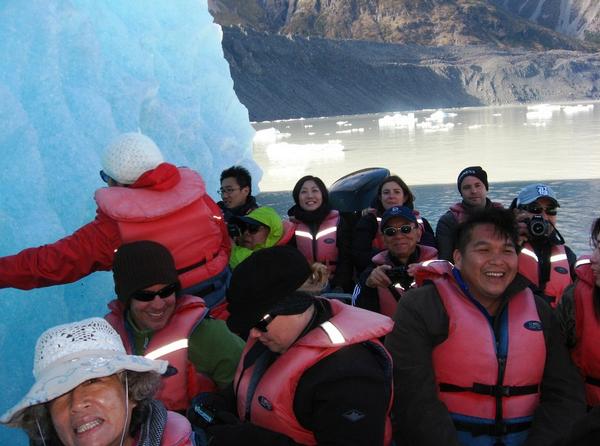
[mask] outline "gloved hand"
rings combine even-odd
[[[217,393],[209,392],[203,392],[196,396],[192,401],[186,415],[192,425],[205,429],[214,424],[236,424],[240,422],[236,416],[228,411],[228,406],[226,398]]]

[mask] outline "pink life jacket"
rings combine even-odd
[[[188,359],[188,338],[197,325],[202,322],[208,311],[202,299],[197,296],[178,296],[174,313],[165,327],[154,333],[143,355],[152,359],[160,359],[167,360],[169,364],[177,369],[177,373],[171,376],[163,376],[161,387],[156,398],[161,401],[169,410],[182,411],[187,409],[192,398],[201,392],[209,392],[217,390],[215,383],[207,376],[197,372],[194,366]],[[131,340],[125,324],[125,307],[121,301],[113,300],[108,305],[111,312],[104,317],[119,334],[128,353],[135,354]]]
[[[377,287],[379,302],[380,313],[390,317],[394,316],[398,301],[396,298],[388,288]],[[431,247],[422,245],[417,245],[419,249],[420,254],[418,262],[422,262],[434,259],[437,259],[437,250]],[[388,260],[388,251],[386,250],[379,253],[372,258],[372,262],[378,265],[388,265],[394,267],[395,265]],[[394,284],[394,287],[400,296],[403,295],[406,290],[399,284]],[[414,280],[409,289],[417,286]]]
[[[576,264],[575,271],[578,278],[575,285],[574,296],[575,302],[576,334],[577,342],[571,353],[574,362],[578,367],[585,380],[586,399],[589,406],[600,406],[600,351],[598,347],[598,339],[600,339],[600,322],[596,316],[594,301],[595,277],[590,265],[589,257],[585,256],[579,259]]]
[[[543,290],[544,294],[552,298],[551,306],[555,308],[560,300],[565,288],[572,283],[568,259],[564,245],[554,245],[551,251],[550,264],[551,262],[550,277]],[[538,287],[540,286],[539,279],[539,260],[532,247],[529,243],[525,243],[519,254],[518,263],[519,273],[529,280],[533,284]]]
[[[151,240],[162,244],[169,249],[174,258],[182,288],[189,288],[215,276],[223,271],[229,261],[228,240],[223,241],[227,234],[220,209],[206,193],[203,179],[195,172],[186,168],[178,168],[181,178],[174,187],[166,190],[149,190],[141,188],[114,187],[102,188],[96,191],[95,199],[101,211],[117,222],[123,244],[140,240]]]
[[[434,348],[432,356],[436,379],[439,386],[439,397],[451,414],[463,420],[468,417],[493,424],[499,420],[501,425],[510,426],[507,420],[531,417],[539,404],[540,390],[546,359],[546,347],[540,319],[532,292],[527,288],[510,298],[506,312],[496,317],[507,317],[507,324],[500,327],[508,338],[506,358],[496,355],[496,339],[489,321],[479,308],[466,296],[453,278],[451,263],[434,262],[430,277],[437,289],[449,319],[448,338]],[[455,419],[458,430],[469,430],[473,427],[463,426]],[[520,430],[528,429],[528,423],[521,423],[527,425]],[[478,422],[469,422],[472,426]]]
[[[321,360],[346,346],[362,343],[368,343],[374,347],[373,351],[381,354],[390,367],[391,358],[378,339],[393,330],[393,322],[390,318],[365,310],[347,305],[335,300],[329,300],[334,316],[298,340],[269,367],[261,378],[253,393],[250,407],[245,407],[254,366],[243,370],[244,358],[257,340],[249,340],[242,354],[233,384],[237,390],[237,408],[240,419],[249,421],[258,426],[286,435],[298,443],[306,445],[316,445],[317,443],[313,433],[301,425],[294,414],[293,404],[297,385],[304,372]],[[389,402],[385,434],[385,446],[390,444],[392,435],[390,414],[393,395]]]
[[[167,414],[167,422],[166,422],[161,440],[161,446],[194,446],[195,444],[192,439],[193,438],[193,434],[191,426],[188,420],[184,416],[172,411],[168,411]]]
[[[297,249],[305,256],[309,263],[319,262],[325,264],[328,268],[331,280],[336,268],[338,258],[337,239],[337,229],[339,221],[339,212],[336,210],[332,210],[321,223],[316,234],[311,233],[309,226],[301,221],[297,220],[295,232]]]
[[[281,237],[277,242],[275,245],[278,246],[287,245],[287,244],[291,239],[294,235],[295,228],[295,224],[288,220],[282,220],[283,231],[283,235]]]

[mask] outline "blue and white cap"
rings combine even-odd
[[[541,183],[536,183],[525,187],[519,192],[516,205],[517,207],[529,204],[533,202],[542,197],[546,197],[552,200],[554,204],[558,207],[560,206],[557,200],[556,195],[552,188],[549,185]]]
[[[405,206],[394,206],[385,211],[382,217],[380,228],[381,226],[381,232],[386,228],[388,221],[392,218],[398,217],[414,223],[416,223],[417,219],[413,211],[409,208]]]

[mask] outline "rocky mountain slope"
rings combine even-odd
[[[582,42],[554,31],[561,27],[553,26],[549,29],[518,16],[529,8],[521,8],[519,4],[568,2],[577,1],[598,4],[597,0],[512,0],[210,0],[209,5],[217,22],[223,25],[241,25],[261,31],[286,35],[301,35],[307,37],[322,37],[332,39],[348,39],[428,45],[466,45],[485,44],[501,47],[522,47],[539,50],[548,49],[583,49]],[[540,13],[538,22],[544,24],[545,13]],[[595,11],[591,6],[586,14],[591,17]]]
[[[600,42],[600,1],[596,0],[491,0],[495,3],[511,12],[538,24],[561,33],[579,38],[584,40]]]
[[[242,103],[248,107],[251,120],[258,121],[276,119],[448,107],[590,99],[600,99],[600,55],[574,51],[554,50],[543,52],[501,49],[488,46],[452,46],[434,47],[380,43],[362,41],[280,36],[237,27],[224,27],[223,47],[230,66],[236,92]]]

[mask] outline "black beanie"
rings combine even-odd
[[[128,244],[124,244],[116,251],[113,262],[113,275],[115,286],[115,291],[119,300],[128,306],[131,295],[135,292],[159,284],[166,284],[179,283],[178,276],[173,257],[167,248],[157,242],[149,241],[137,241]]]
[[[460,172],[457,179],[457,186],[460,194],[461,190],[461,185],[463,180],[468,176],[473,176],[479,179],[484,185],[487,191],[489,188],[486,171],[479,166],[471,166],[467,167]]]
[[[310,180],[314,182],[320,190],[322,195],[322,201],[323,205],[327,205],[329,201],[328,194],[328,190],[323,182],[320,178],[309,175],[307,175],[298,180],[298,181],[294,187],[292,193],[295,204],[299,206],[299,194],[302,187],[305,182]]]
[[[314,297],[294,292],[312,275],[311,268],[303,254],[295,248],[288,246],[278,246],[270,248],[265,248],[254,253],[238,265],[233,272],[229,288],[227,292],[228,310],[230,314],[227,324],[232,332],[240,334],[249,331],[266,313],[276,310],[277,314],[299,314],[306,310],[314,300]]]

